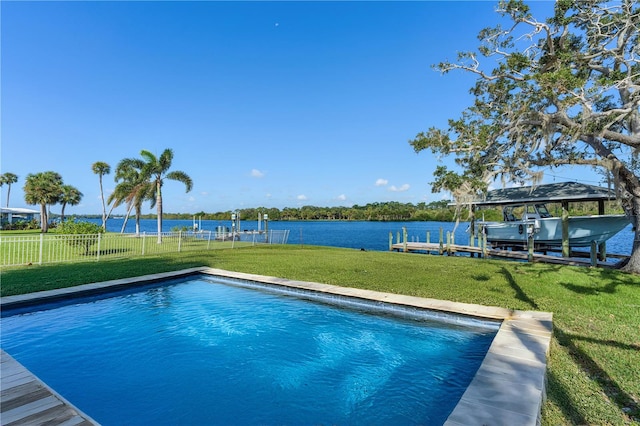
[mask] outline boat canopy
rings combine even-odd
[[[485,197],[472,202],[474,206],[490,206],[520,204],[553,202],[557,203],[566,202],[593,201],[599,201],[616,200],[614,190],[601,187],[574,182],[557,183],[523,187],[509,188],[489,191]]]

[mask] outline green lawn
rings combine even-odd
[[[584,424],[595,425],[640,423],[640,277],[609,270],[453,257],[381,252],[368,252],[338,248],[285,246],[272,245],[229,250],[181,253],[154,257],[15,268],[5,268],[0,275],[2,296],[204,265],[223,269],[396,293],[516,309],[548,311],[554,313],[554,333],[549,360],[547,398],[543,411],[543,425]]]

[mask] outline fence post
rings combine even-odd
[[[143,256],[145,255],[146,237],[146,231],[143,231],[142,238],[142,248],[141,255]]]
[[[43,261],[43,246],[44,234],[42,233],[40,233],[40,237],[39,256],[39,262],[37,262],[41,265]]]
[[[212,231],[209,231],[208,235],[207,250],[210,248],[211,235]]]
[[[97,235],[98,239],[97,250],[97,257],[96,261],[98,261],[100,260],[101,242],[101,233],[98,233]]]
[[[440,227],[439,232],[439,255],[443,255],[444,250],[443,247],[443,229],[444,228]]]
[[[182,231],[178,231],[178,239],[179,237],[178,246],[178,252],[181,252],[182,233]]]

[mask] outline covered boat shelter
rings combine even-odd
[[[589,201],[598,203],[598,215],[605,215],[605,201],[617,200],[614,191],[610,189],[576,182],[562,182],[533,186],[509,188],[489,191],[483,199],[472,201],[472,211],[479,207],[501,207],[510,205],[556,203],[560,204],[562,209],[562,257],[570,257],[569,236],[569,202],[585,202]],[[606,257],[606,243],[601,243],[598,251],[601,258]],[[475,212],[471,222],[472,235],[475,228]]]

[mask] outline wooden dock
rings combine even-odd
[[[448,255],[462,254],[466,255],[489,258],[501,258],[526,261],[530,259],[527,251],[510,250],[489,248],[484,249],[477,246],[472,246],[452,244],[431,243],[417,242],[407,242],[405,243],[396,243],[390,245],[390,250],[403,252]],[[590,258],[590,254],[585,252],[572,252],[571,257],[567,258],[535,252],[532,256],[532,262],[538,262],[578,266],[594,266]],[[613,267],[612,263],[598,261],[596,266],[605,267]],[[614,258],[626,258],[624,255],[611,254],[607,257]]]
[[[0,422],[1,426],[26,425],[81,425],[86,426],[97,425],[97,423],[74,407],[61,396],[55,392],[4,351],[0,350]]]

